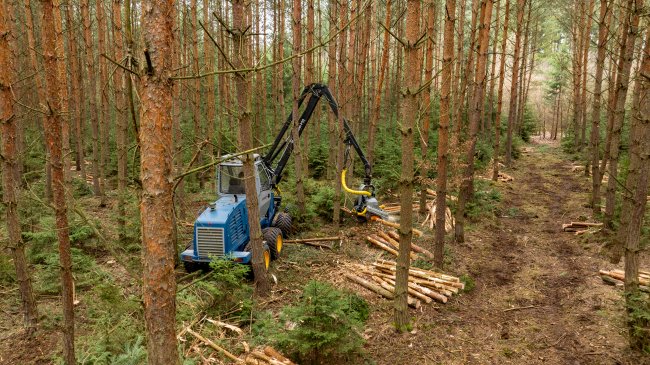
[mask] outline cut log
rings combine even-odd
[[[393,248],[382,242],[377,236],[373,235],[366,237],[367,241],[384,250],[385,251],[390,253],[396,256],[398,256],[398,252]]]
[[[385,281],[381,278],[376,276],[372,276],[372,279],[376,281],[382,288],[394,294],[395,293],[395,289],[394,284],[390,284],[389,282]],[[413,298],[411,295],[407,295],[407,302],[408,306],[412,308],[417,309],[421,306],[421,302],[417,299]]]
[[[283,355],[270,346],[266,346],[264,349],[264,353],[268,356],[272,357],[286,364],[287,365],[296,365],[291,360],[287,358]]]
[[[439,302],[444,303],[442,304],[447,303],[447,297],[439,293],[422,286],[419,285],[411,281],[409,281],[408,286],[409,284],[409,288],[411,288]]]
[[[393,292],[387,290],[358,276],[349,273],[345,273],[344,276],[351,281],[352,281],[367,289],[388,299],[393,299],[394,297]]]
[[[410,272],[418,272],[427,275],[445,280],[452,282],[460,283],[460,279],[458,277],[452,276],[429,270],[412,267],[409,268]],[[391,261],[381,260],[376,263],[389,267],[396,268],[396,263]]]
[[[400,228],[400,225],[396,223],[386,221],[376,216],[372,216],[371,219],[372,221],[376,221],[386,226],[398,229]],[[413,228],[412,230],[414,235],[416,235],[420,238],[423,234],[423,232]]]
[[[433,299],[429,297],[420,292],[419,292],[411,287],[411,285],[408,285],[407,290],[409,295],[410,295],[418,299],[423,301],[427,304],[431,303]],[[388,283],[390,285],[394,287],[395,287],[396,284],[394,280],[389,278],[381,277],[381,279]],[[409,284],[411,283],[406,282]]]
[[[377,232],[381,242],[386,243],[391,246],[397,250],[399,250],[399,242],[395,240],[384,232],[383,231],[379,231]],[[410,252],[410,256],[411,260],[415,260],[418,258],[417,255],[412,252]],[[412,245],[412,250],[413,248],[413,242]]]
[[[334,241],[338,241],[342,240],[342,237],[336,236],[332,236],[330,237],[315,238],[297,239],[285,240],[282,242],[287,243],[307,243],[313,242]]]

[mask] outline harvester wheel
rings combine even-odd
[[[273,259],[277,259],[280,257],[283,246],[283,232],[280,228],[274,227],[269,227],[262,230],[263,238],[270,250],[271,258]]]
[[[281,212],[276,215],[276,216],[273,223],[273,226],[279,228],[282,232],[285,237],[289,236],[293,229],[291,216],[287,213],[285,212]]]
[[[265,243],[263,245],[263,260],[266,272],[269,268],[270,267],[271,255],[271,251],[269,247],[270,246]],[[252,245],[249,243],[245,246],[244,251],[248,252],[252,252]]]

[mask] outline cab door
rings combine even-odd
[[[272,198],[271,194],[271,190],[270,179],[266,171],[261,164],[256,164],[257,173],[258,179],[257,183],[258,189],[258,199],[260,219],[264,219],[267,215]]]

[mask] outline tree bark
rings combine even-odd
[[[446,0],[445,9],[444,38],[440,106],[440,115],[439,124],[437,168],[436,209],[436,227],[434,257],[434,263],[437,268],[442,268],[444,260],[445,227],[447,184],[448,151],[449,135],[450,103],[453,68],[454,46],[454,25],[456,18],[455,14],[456,6],[455,0]]]
[[[368,137],[368,160],[372,166],[374,162],[374,152],[375,138],[377,127],[377,122],[380,116],[382,87],[385,79],[388,64],[390,49],[390,35],[388,31],[391,25],[391,0],[387,0],[386,5],[386,15],[384,23],[385,28],[383,35],[383,40],[382,53],[376,90],[374,97],[373,107],[370,118]]]
[[[331,41],[328,46],[328,83],[331,90],[336,88],[337,72],[337,41]],[[329,148],[328,155],[327,178],[333,180],[335,186],[340,184],[336,175],[337,171],[336,166],[336,160],[337,148]],[[328,113],[328,137],[330,147],[337,145],[337,125],[336,127],[337,121],[333,113]],[[329,25],[330,33],[335,31],[339,28],[336,21],[337,17],[337,0],[329,0]],[[369,146],[368,153],[369,157],[371,153],[371,150]]]
[[[88,90],[87,96],[89,108],[92,133],[92,176],[93,192],[95,196],[101,197],[100,176],[100,158],[98,109],[97,104],[97,95],[95,65],[93,54],[91,20],[89,5],[89,0],[82,0],[81,7],[81,15],[83,19],[86,66],[87,70]]]
[[[56,41],[56,32],[42,31],[42,38],[44,68],[46,76],[45,82],[46,86],[46,123],[44,127],[52,169],[51,177],[52,181],[53,204],[55,209],[56,228],[59,245],[59,257],[61,268],[62,299],[64,320],[63,329],[63,341],[64,345],[63,354],[65,363],[69,365],[76,364],[74,348],[74,318],[72,264],[70,247],[69,228],[67,215],[65,185],[63,167],[62,142],[61,101],[60,88],[65,85],[64,80],[58,80],[56,53],[55,49]],[[54,29],[53,1],[43,0],[42,4],[43,20],[43,29]]]
[[[513,128],[516,120],[518,87],[517,77],[519,73],[519,60],[521,48],[522,23],[523,23],[524,12],[526,4],[526,0],[518,0],[517,7],[517,26],[515,34],[514,54],[512,72],[512,78],[510,96],[507,131],[506,150],[506,156],[505,161],[507,166],[511,166],[512,162],[512,148]]]
[[[298,208],[300,219],[303,219],[305,212],[305,205],[304,176],[302,143],[298,131],[300,120],[300,116],[298,112],[298,101],[301,91],[301,67],[302,57],[295,57],[292,61],[292,69],[293,75],[292,79],[293,101],[292,113],[293,119],[293,123],[291,132],[294,143],[294,154],[296,181],[296,195]],[[301,18],[302,12],[300,0],[293,0],[292,26],[293,38],[293,55],[301,53],[302,33],[302,23]]]
[[[109,130],[108,125],[108,82],[107,67],[105,58],[101,57],[101,54],[105,54],[105,42],[106,22],[103,8],[102,1],[96,1],[95,4],[97,23],[98,53],[97,60],[98,60],[100,81],[98,89],[99,95],[98,100],[100,104],[98,108],[99,140],[100,159],[99,168],[100,192],[100,206],[105,206],[106,172],[107,155],[109,146],[108,139]]]
[[[473,86],[470,114],[470,120],[468,145],[465,170],[462,179],[456,212],[455,222],[455,238],[456,242],[464,242],[464,229],[465,209],[467,202],[469,202],[473,195],[474,158],[478,128],[480,119],[482,114],[482,106],[484,101],[487,52],[489,44],[489,28],[491,20],[491,13],[494,0],[482,0],[480,7],[480,27],[479,31],[476,68]]]
[[[403,150],[408,152],[402,154],[402,163],[400,181],[400,192],[401,214],[399,233],[400,237],[399,250],[396,267],[395,293],[395,324],[398,331],[409,331],[410,323],[407,300],[408,296],[408,288],[407,284],[410,261],[411,242],[413,233],[412,227],[413,205],[413,191],[414,175],[413,171],[414,155],[409,152],[414,150],[414,129],[418,111],[417,91],[419,87],[420,71],[415,67],[407,67],[405,77],[405,86],[402,90],[402,99],[400,104],[402,145]],[[420,0],[407,0],[405,63],[411,65],[417,64],[418,52],[416,44],[420,36]]]
[[[610,154],[608,164],[608,170],[609,178],[606,193],[606,202],[604,218],[605,227],[613,228],[613,222],[616,198],[619,153],[621,133],[624,121],[625,105],[629,83],[630,71],[634,53],[635,44],[638,32],[639,20],[639,15],[643,6],[643,0],[628,0],[626,8],[625,23],[628,24],[626,33],[627,35],[625,43],[621,43],[615,89],[614,111],[611,138]],[[612,260],[616,260],[616,256],[612,256]]]
[[[61,0],[54,0],[53,4],[54,30],[56,33],[56,46],[57,68],[58,78],[62,84],[60,88],[61,102],[62,126],[62,144],[63,164],[64,178],[66,182],[70,182],[70,130],[69,95],[67,85],[67,73],[65,59],[65,49],[63,31],[63,24],[60,7],[61,5]]]
[[[501,48],[500,63],[497,109],[494,121],[495,125],[495,131],[494,148],[493,157],[494,161],[492,177],[492,181],[497,181],[499,168],[500,142],[501,129],[500,125],[503,101],[503,94],[505,74],[505,65],[507,46],[508,33],[510,0],[505,0],[505,15],[503,27],[503,31]]]
[[[601,171],[599,165],[600,153],[600,134],[599,130],[600,126],[601,114],[602,84],[604,64],[605,63],[606,49],[609,27],[609,21],[611,12],[608,5],[608,0],[600,0],[598,47],[596,63],[592,112],[592,122],[590,139],[591,153],[592,177],[592,192],[590,202],[594,215],[600,214],[600,199]]]
[[[124,241],[126,234],[125,229],[126,221],[125,217],[126,213],[125,208],[127,181],[127,121],[125,111],[125,77],[128,77],[123,70],[117,70],[113,75],[114,99],[115,99],[116,131],[117,163],[118,196],[117,203],[117,214],[118,232],[119,240]],[[112,6],[115,59],[120,63],[124,58],[122,31],[121,8],[121,0],[113,0]]]
[[[426,214],[427,210],[426,203],[427,195],[426,190],[429,182],[427,177],[430,163],[427,159],[427,154],[429,146],[429,132],[432,120],[431,105],[432,100],[431,95],[431,85],[428,85],[424,91],[423,102],[424,111],[421,116],[423,120],[421,134],[420,143],[422,159],[420,170],[420,202],[419,213]],[[433,38],[436,6],[434,2],[430,2],[427,6],[427,10],[426,31],[430,41],[426,43],[427,45],[425,56],[425,68],[424,77],[426,83],[431,81],[433,73],[433,58],[434,40]]]
[[[74,108],[75,150],[76,170],[80,172],[82,180],[86,179],[84,140],[84,130],[82,121],[84,113],[84,106],[81,100],[81,95],[82,71],[79,65],[78,56],[78,45],[75,28],[73,21],[73,16],[74,8],[69,3],[66,13],[66,27],[68,35],[68,41],[67,45],[69,66],[72,77],[71,78],[72,84],[71,91]]]
[[[17,117],[14,110],[12,91],[12,85],[16,79],[16,70],[11,61],[12,55],[10,44],[12,36],[12,28],[4,14],[10,14],[9,7],[0,2],[0,121],[2,141],[2,146],[3,193],[8,239],[7,245],[14,263],[21,300],[21,309],[23,313],[23,324],[28,334],[32,334],[36,328],[38,317],[36,302],[33,293],[31,277],[25,255],[25,245],[22,237],[21,230],[17,195],[20,183],[17,179],[17,145],[16,141],[17,129]]]
[[[173,18],[169,15],[174,13],[173,0],[159,1],[146,0],[142,4],[142,25],[144,48],[139,94],[141,98],[140,118],[141,166],[140,175],[143,189],[141,198],[140,209],[143,249],[143,300],[147,337],[148,363],[152,365],[175,364],[179,363],[175,331],[176,285],[174,274],[175,250],[173,238],[173,218],[172,179],[173,167],[172,160],[173,152],[172,133],[173,121],[171,116],[173,88],[173,81],[169,78],[172,72]]]
[[[210,160],[214,155],[214,125],[216,113],[215,80],[215,76],[209,76],[206,80],[206,107],[207,111],[206,118],[206,139],[209,141],[205,148],[206,154]],[[206,71],[212,71],[214,67],[214,46],[204,37],[203,48],[205,64]],[[204,0],[203,5],[203,22],[207,29],[212,33],[212,23],[209,12],[209,0]],[[211,191],[216,191],[216,186],[215,171],[214,167],[210,167],[205,173],[209,178]],[[261,81],[265,84],[265,78]],[[264,117],[263,123],[267,122]]]
[[[582,86],[580,106],[581,110],[581,123],[580,146],[581,149],[585,147],[586,141],[586,131],[587,109],[587,89],[588,57],[591,40],[591,29],[595,0],[589,0],[588,11],[586,15],[587,18],[585,27],[583,31],[583,35],[582,64],[583,68],[582,73]],[[589,169],[585,168],[585,174],[589,174]]]
[[[650,325],[650,321],[637,315],[632,315],[640,306],[648,305],[639,296],[639,259],[641,248],[639,243],[647,203],[647,199],[650,177],[650,28],[647,28],[643,59],[636,82],[632,120],[632,126],[630,132],[630,164],[626,183],[626,187],[630,194],[625,196],[622,213],[624,219],[619,231],[619,238],[625,249],[625,288],[631,348],[642,350],[650,345],[650,339],[647,335]]]
[[[250,233],[250,243],[252,247],[252,262],[255,279],[255,295],[264,296],[270,294],[271,283],[268,279],[263,257],[263,241],[260,223],[257,193],[255,182],[254,154],[250,153],[243,156],[243,167],[246,197],[246,203]],[[234,73],[237,95],[240,145],[242,150],[248,150],[253,148],[251,117],[251,82],[249,73]],[[251,64],[249,53],[251,46],[250,36],[244,34],[250,26],[250,21],[244,18],[250,3],[243,0],[234,0],[232,9],[233,19],[233,43],[240,45],[237,49],[234,59],[235,68],[249,68]]]
[[[499,35],[500,17],[501,1],[497,0],[496,5],[496,10],[495,19],[496,21],[494,31],[491,54],[492,54],[491,67],[489,80],[490,82],[489,87],[488,108],[488,112],[485,116],[482,121],[481,128],[483,134],[489,127],[485,125],[485,121],[494,122],[494,114],[495,110],[494,105],[494,89],[496,82],[496,73],[498,36]]]

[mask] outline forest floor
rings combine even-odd
[[[650,360],[631,353],[628,346],[624,317],[622,289],[604,285],[598,274],[599,269],[622,268],[622,264],[613,266],[599,253],[603,237],[577,236],[562,231],[562,223],[584,220],[593,221],[590,210],[584,206],[588,199],[590,181],[581,174],[571,171],[571,164],[561,152],[558,144],[542,140],[535,140],[508,173],[514,177],[514,182],[497,184],[502,198],[493,218],[482,219],[472,225],[463,244],[449,244],[453,261],[448,270],[456,274],[467,273],[477,283],[474,289],[439,306],[423,305],[421,313],[414,314],[415,325],[413,333],[398,335],[393,331],[391,311],[376,311],[367,327],[373,328],[367,349],[379,364],[647,364]]]
[[[489,183],[488,187],[499,192],[500,200],[495,201],[491,211],[472,221],[466,228],[466,243],[447,243],[446,272],[457,276],[466,275],[475,283],[475,287],[449,300],[447,304],[424,304],[417,310],[411,310],[414,326],[410,333],[397,334],[393,328],[392,302],[381,298],[345,280],[342,274],[353,264],[373,262],[383,254],[368,246],[364,237],[376,226],[358,225],[348,220],[343,231],[345,238],[338,250],[324,250],[296,244],[287,244],[282,259],[273,264],[272,272],[278,280],[271,297],[256,307],[277,313],[282,306],[294,302],[309,279],[327,281],[360,294],[371,304],[371,314],[364,331],[366,356],[371,364],[384,365],[421,364],[650,364],[650,359],[631,352],[628,348],[621,289],[604,284],[597,274],[599,269],[623,268],[621,264],[612,266],[599,252],[606,237],[601,234],[578,236],[562,231],[562,223],[581,220],[594,221],[590,210],[584,206],[588,196],[590,183],[581,173],[571,171],[571,163],[558,144],[535,139],[507,173],[515,177],[513,182]],[[17,309],[17,291],[0,301],[0,309],[4,314],[0,326],[4,332],[0,337],[0,364],[47,364],[62,346],[58,330],[39,330],[35,338],[26,339],[17,332],[20,315]],[[51,314],[58,313],[58,298],[53,296],[44,301],[38,299],[41,310]],[[301,234],[305,236],[338,234],[326,224]],[[432,232],[425,232],[425,236],[416,241],[420,245],[432,249]],[[79,336],[84,336],[83,323],[77,323]],[[641,261],[643,268],[649,262],[646,254]],[[106,258],[97,259],[102,267]]]

